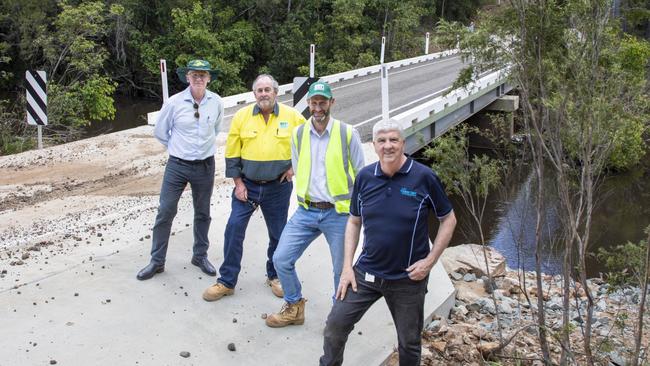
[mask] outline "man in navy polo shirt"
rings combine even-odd
[[[381,297],[385,298],[397,330],[400,365],[419,365],[421,354],[421,331],[423,327],[423,310],[429,272],[449,243],[456,224],[456,219],[452,207],[436,174],[428,167],[404,156],[404,134],[399,124],[391,120],[378,122],[373,128],[373,142],[379,161],[364,168],[359,172],[354,185],[348,222],[346,227],[344,263],[335,302],[329,315],[324,333],[324,354],[320,359],[320,365],[341,365],[348,335],[370,306]],[[428,217],[431,211],[439,218],[440,224],[433,246],[429,246]],[[359,239],[362,222],[365,236],[361,253],[354,267],[352,261]]]

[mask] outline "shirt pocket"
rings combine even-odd
[[[251,140],[257,137],[258,132],[255,130],[242,130],[240,133],[240,138],[243,140]]]
[[[277,128],[275,136],[279,139],[289,139],[291,136],[291,129],[289,128]]]
[[[283,121],[278,121],[278,124],[277,124],[275,136],[280,139],[288,139],[291,137],[292,133],[292,128],[293,126],[287,121],[281,120]]]

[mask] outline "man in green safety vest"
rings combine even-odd
[[[329,85],[324,82],[316,82],[310,86],[308,93],[308,104],[311,116],[308,122],[296,128],[292,136],[292,163],[299,207],[284,228],[278,246],[273,257],[273,261],[284,291],[285,303],[279,313],[268,315],[265,323],[270,327],[280,327],[303,324],[305,303],[295,268],[295,263],[306,249],[322,232],[326,236],[332,259],[334,283],[334,293],[338,285],[343,263],[345,229],[349,214],[351,195],[355,176],[364,165],[364,158],[359,135],[352,127],[331,117],[331,109],[335,102]]]

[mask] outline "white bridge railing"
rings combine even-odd
[[[319,79],[330,83],[334,83],[356,78],[379,72],[382,65],[375,65],[367,67],[321,77]],[[386,64],[388,69],[396,68],[410,65],[432,60],[452,55],[458,53],[458,49],[454,49],[430,54],[391,62]],[[233,107],[239,104],[244,104],[251,103],[255,101],[252,91],[222,98],[225,108]],[[278,95],[291,93],[293,88],[293,82],[279,86]]]
[[[495,84],[502,84],[507,76],[507,69],[504,68],[487,74],[475,81],[464,87],[458,88],[444,95],[439,96],[427,102],[392,117],[391,118],[395,120],[405,129],[438,113],[457,103],[467,99],[471,100],[473,95],[482,94],[487,89],[493,89]]]
[[[367,67],[348,71],[326,76],[320,77],[320,79],[329,83],[334,83],[356,78],[379,72],[382,65],[374,65]],[[415,57],[391,62],[386,64],[387,69],[391,69],[406,66],[453,55],[458,53],[458,49],[454,49]],[[236,106],[240,104],[246,104],[254,102],[255,98],[251,91],[221,98],[224,103],[224,108],[228,108]],[[293,82],[279,86],[278,95],[284,95],[292,92],[293,86]],[[154,125],[159,111],[154,111],[147,114],[148,125]]]

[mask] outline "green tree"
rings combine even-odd
[[[199,58],[209,61],[219,72],[219,76],[211,82],[210,87],[224,95],[235,94],[247,90],[240,75],[246,64],[252,60],[251,55],[255,33],[251,24],[245,21],[237,21],[233,7],[226,6],[215,8],[209,5],[203,5],[199,2],[195,2],[189,7],[171,9],[172,27],[168,33],[157,36],[150,42],[146,42],[141,45],[141,52],[142,62],[151,74],[158,74],[158,59],[163,58],[174,61],[169,66],[170,70],[176,69],[171,65],[184,66],[189,60]]]
[[[105,75],[104,64],[109,54],[102,42],[106,34],[106,20],[108,12],[103,2],[95,1],[83,2],[76,6],[62,0],[59,4],[61,9],[50,29],[44,25],[35,41],[36,46],[41,50],[44,67],[48,74],[48,119],[52,127],[60,131],[64,141],[80,133],[79,128],[87,125],[94,121],[113,118],[115,114],[113,99],[116,84]]]
[[[520,93],[524,126],[538,181],[542,182],[548,174],[554,179],[559,198],[563,227],[558,236],[564,238],[564,329],[570,329],[569,311],[571,307],[569,293],[573,270],[586,293],[587,305],[582,321],[582,362],[593,364],[592,332],[593,296],[587,284],[586,264],[591,238],[592,213],[598,200],[598,189],[608,167],[629,168],[638,162],[646,147],[644,141],[636,136],[647,127],[649,108],[647,88],[647,68],[649,56],[646,43],[634,40],[618,31],[617,24],[611,21],[609,2],[604,0],[582,1],[577,0],[534,3],[512,0],[511,6],[481,18],[476,32],[461,32],[460,44],[471,71],[463,74],[467,82],[479,72],[509,65],[511,82],[517,86]],[[560,333],[563,349],[561,363],[578,362],[569,342],[568,333]],[[546,337],[547,332],[542,311],[539,323],[540,342],[545,362],[551,363]],[[544,186],[538,184],[538,217],[536,233],[538,239],[543,218]],[[538,288],[541,288],[541,275],[538,257]],[[543,301],[538,297],[538,307],[543,309]]]
[[[469,150],[469,133],[481,134],[479,130],[463,124],[435,139],[430,147],[425,150],[424,155],[432,161],[432,168],[440,178],[447,190],[461,199],[467,212],[473,221],[473,226],[478,233],[478,238],[481,245],[486,246],[485,236],[483,230],[484,216],[489,194],[499,186],[504,172],[504,163],[485,154],[477,155],[472,155]],[[483,250],[483,257],[490,287],[494,282],[488,262],[487,251]],[[496,316],[498,331],[501,347],[505,346],[502,335],[500,315],[497,311]],[[496,309],[497,303],[495,294],[490,292]]]

